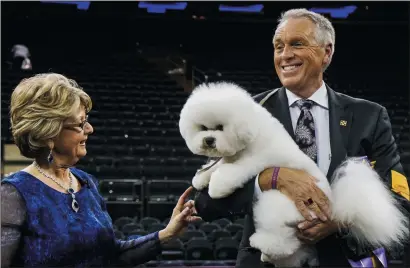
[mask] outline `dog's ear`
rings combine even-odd
[[[249,105],[249,102],[246,102],[240,106],[246,108],[242,108],[241,113],[238,117],[235,123],[236,131],[237,138],[239,143],[241,143],[241,147],[246,147],[250,143],[254,141],[259,131],[260,125],[258,115],[257,105]]]
[[[258,130],[251,125],[246,122],[244,122],[239,125],[237,125],[237,132],[236,132],[238,140],[241,144],[244,148],[256,138],[256,134]]]
[[[185,140],[190,138],[192,136],[192,132],[194,132],[194,126],[191,120],[192,119],[189,115],[186,110],[186,106],[185,105],[181,112],[178,127],[179,125],[179,130],[181,135]]]

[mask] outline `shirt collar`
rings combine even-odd
[[[322,84],[320,88],[311,96],[307,99],[313,101],[318,105],[324,107],[322,108],[328,109],[328,95],[325,83],[322,80]],[[292,92],[290,90],[286,89],[286,93],[289,107],[290,107],[297,101],[302,98],[298,96]]]

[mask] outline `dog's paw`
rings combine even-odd
[[[269,256],[263,253],[261,255],[261,261],[267,263],[272,263],[273,265],[273,261],[271,260]]]
[[[300,241],[296,238],[291,238],[281,235],[274,235],[270,233],[263,231],[257,231],[249,238],[250,246],[257,249],[258,249],[269,257],[270,260],[276,260],[286,258],[294,254],[301,245]]]
[[[224,181],[220,180],[219,181],[215,179],[216,180],[211,179],[211,181],[209,184],[209,196],[212,198],[218,199],[219,198],[223,198],[229,195],[234,192],[234,189],[233,189],[226,184],[225,185]]]
[[[209,185],[209,182],[211,177],[209,172],[204,172],[202,173],[196,174],[192,181],[192,183],[193,187],[197,190],[201,190],[205,188]]]
[[[223,164],[216,170],[212,173],[211,178],[209,185],[209,194],[211,198],[222,198],[227,196],[234,192],[236,188],[238,188],[237,180],[240,175],[235,165],[229,164]]]
[[[261,249],[258,244],[258,238],[259,234],[255,233],[254,234],[250,236],[249,240],[250,244],[251,247],[254,248],[261,250]]]

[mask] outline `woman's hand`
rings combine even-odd
[[[168,224],[165,229],[159,231],[159,237],[160,241],[166,241],[172,238],[181,234],[189,223],[202,219],[199,217],[191,215],[196,213],[193,200],[185,201],[194,187],[191,186],[181,195],[173,211],[172,215]]]
[[[277,189],[282,193],[295,202],[296,207],[306,220],[311,221],[318,217],[323,221],[327,221],[330,217],[331,212],[330,211],[329,200],[322,190],[316,186],[317,179],[311,176],[307,173],[301,170],[285,168],[280,168],[277,180]],[[266,191],[272,189],[271,186],[272,176],[274,168],[269,168],[259,174],[259,185],[262,191]],[[313,216],[310,211],[314,212]]]

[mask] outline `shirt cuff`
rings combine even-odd
[[[262,194],[262,191],[259,185],[259,179],[258,181],[259,175],[259,173],[256,177],[255,181],[254,194],[254,198],[256,198]]]

